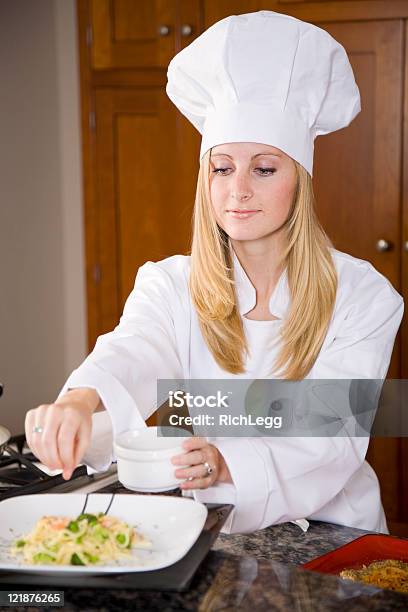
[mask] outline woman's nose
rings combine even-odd
[[[243,201],[247,200],[251,197],[253,193],[248,178],[241,176],[236,175],[233,180],[233,184],[231,186],[231,196],[235,199],[239,201]]]

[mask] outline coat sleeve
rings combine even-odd
[[[196,492],[195,498],[200,501],[228,501],[233,495],[231,489],[235,489],[235,507],[225,533],[249,532],[275,524],[311,516],[323,507],[339,493],[364,461],[369,441],[368,437],[265,437],[261,438],[224,438],[214,442],[224,457],[231,473],[234,485],[223,485]],[[351,297],[342,309],[342,320],[334,338],[320,353],[313,368],[311,377],[315,379],[384,379],[387,374],[394,342],[403,314],[403,300],[386,279],[370,268],[353,292]]]
[[[125,430],[145,426],[145,421],[156,409],[156,382],[158,378],[173,379],[184,377],[176,343],[176,336],[171,305],[177,297],[171,276],[156,263],[147,262],[138,271],[133,289],[126,302],[119,324],[114,330],[99,337],[93,350],[85,360],[69,377],[59,395],[71,388],[86,387],[93,388],[98,392],[106,411],[94,414],[91,446],[84,458],[86,464],[96,470],[106,469],[114,458],[112,454],[112,437]]]

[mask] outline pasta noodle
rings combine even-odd
[[[387,560],[371,562],[368,566],[364,565],[359,569],[355,569],[343,570],[340,574],[341,577],[356,581],[360,581],[383,588],[408,593],[408,564],[398,560],[388,559]]]
[[[22,556],[23,561],[28,564],[81,565],[85,566],[105,563],[132,556],[131,548],[150,548],[152,544],[149,540],[126,523],[114,517],[100,514],[82,514],[72,521],[69,517],[49,516],[43,516],[27,536],[14,542],[12,546],[12,554],[16,556]]]

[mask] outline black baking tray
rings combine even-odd
[[[64,575],[52,576],[14,572],[0,572],[0,578],[1,590],[7,590],[7,585],[13,586],[18,585],[19,590],[26,590],[26,585],[31,591],[34,584],[39,590],[51,587],[120,589],[181,591],[187,590],[197,569],[207,555],[234,506],[230,504],[223,504],[205,503],[208,510],[207,519],[200,535],[193,546],[183,558],[170,566],[159,570],[118,574],[90,575],[82,576]]]

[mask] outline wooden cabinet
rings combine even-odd
[[[89,347],[93,346],[98,335],[111,329],[117,324],[126,298],[132,288],[137,270],[146,260],[158,260],[175,253],[187,253],[190,246],[191,217],[194,200],[200,141],[199,134],[192,130],[188,121],[180,115],[165,93],[167,65],[173,55],[189,42],[188,25],[196,35],[200,16],[199,3],[194,1],[145,2],[94,0],[79,0],[78,5],[81,82],[85,206],[88,324]],[[165,53],[158,27],[165,22],[171,25],[171,44]],[[140,32],[151,32],[145,36],[138,40]],[[144,47],[145,51],[138,54],[134,49]],[[123,36],[113,35],[113,31],[122,32]],[[125,21],[129,29],[125,35]]]
[[[78,0],[85,207],[89,346],[93,346],[98,335],[111,329],[117,324],[125,300],[133,285],[137,268],[148,260],[157,260],[176,253],[187,253],[190,245],[192,212],[198,168],[200,136],[187,120],[177,111],[165,93],[167,65],[172,57],[202,31],[225,16],[264,9],[275,10],[314,23],[327,30],[347,50],[361,93],[362,111],[347,129],[315,139],[314,180],[318,217],[338,249],[372,262],[408,300],[408,182],[407,173],[408,129],[408,55],[407,47],[408,1],[336,0],[279,0],[266,2],[248,0]],[[368,458],[379,476],[387,517],[393,533],[408,533],[408,439],[372,439]],[[406,315],[395,346],[388,378],[408,378],[408,324]]]
[[[396,289],[401,292],[401,266],[402,262],[401,231],[402,130],[403,75],[401,70],[404,46],[404,25],[402,19],[351,23],[320,24],[347,50],[360,91],[362,110],[349,127],[326,136],[317,138],[315,142],[315,161],[314,186],[319,219],[338,249],[369,261],[388,278]],[[392,365],[389,371],[389,378],[398,378],[400,374],[400,345],[396,344]]]
[[[190,143],[188,136],[183,137],[183,129],[179,128],[176,110],[168,100],[163,85],[157,88],[99,89],[95,90],[96,136],[95,179],[96,199],[98,203],[97,228],[98,240],[100,245],[98,263],[100,269],[97,326],[99,330],[110,330],[119,317],[126,299],[132,289],[136,270],[148,259],[155,261],[188,250],[194,192],[194,174],[199,152],[199,140]],[[188,144],[191,162],[179,165],[178,161],[183,148]]]
[[[173,55],[181,48],[191,42],[200,30],[200,13],[197,1],[161,0],[91,0],[87,33],[88,41],[91,45],[91,64],[93,69],[146,68],[166,68]]]
[[[316,172],[314,178],[318,215],[323,225],[338,249],[370,261],[401,292],[401,206],[402,132],[401,128],[403,77],[401,70],[403,55],[404,31],[402,19],[351,23],[320,24],[347,50],[360,91],[362,111],[348,128],[315,140],[315,162]],[[367,458],[381,479],[381,489],[389,520],[400,518],[399,510],[402,506],[402,476],[400,468],[402,440],[376,438],[371,441]],[[388,377],[399,378],[401,369],[401,343],[399,337],[395,345]],[[388,251],[379,250],[380,240],[389,243]]]

